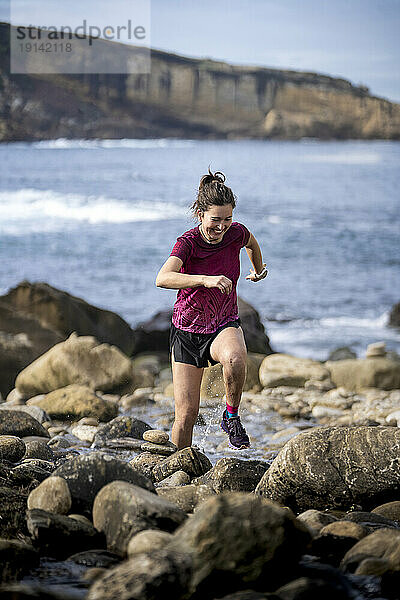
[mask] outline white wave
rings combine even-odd
[[[87,196],[76,194],[64,194],[50,190],[38,190],[29,188],[8,192],[0,192],[0,229],[5,233],[18,233],[19,229],[34,231],[46,231],[57,229],[65,222],[85,222],[89,224],[110,223],[125,223],[143,221],[156,221],[162,219],[172,219],[185,217],[187,212],[185,208],[159,201],[149,202],[142,201],[131,204],[115,199],[102,196]]]
[[[312,226],[312,221],[309,219],[289,219],[285,217],[282,217],[278,215],[268,215],[266,219],[269,224],[276,225],[284,225],[289,227],[302,228],[307,227],[307,228]]]
[[[345,327],[368,328],[373,329],[386,327],[388,323],[389,319],[389,313],[388,311],[374,319],[368,318],[359,318],[343,316],[335,317],[329,317],[318,320],[319,324],[324,327]]]
[[[304,155],[300,157],[300,160],[304,162],[325,163],[331,163],[355,165],[356,164],[377,164],[382,162],[382,157],[379,153],[366,152],[362,153],[348,152],[342,152],[335,154],[316,154]]]
[[[48,140],[27,144],[27,147],[33,147],[39,149],[77,149],[81,148],[90,149],[105,148],[109,149],[118,148],[132,148],[143,149],[166,148],[184,148],[192,146],[195,143],[191,140],[181,140],[164,138],[156,139],[94,139],[90,140],[86,139],[73,139],[60,138],[53,140]]]

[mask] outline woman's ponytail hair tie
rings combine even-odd
[[[213,173],[208,166],[208,174],[203,175],[200,180],[197,199],[193,204],[191,208],[195,218],[197,217],[198,212],[205,213],[211,206],[216,205],[220,206],[230,204],[231,204],[234,209],[236,205],[235,197],[231,189],[225,185],[226,178],[223,172],[217,171]]]

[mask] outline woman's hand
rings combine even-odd
[[[216,287],[223,293],[230,294],[232,290],[233,285],[232,281],[228,278],[222,275],[216,276],[206,276],[204,279],[204,287],[208,288],[212,288]]]
[[[257,282],[263,279],[267,276],[268,272],[267,268],[266,270],[266,265],[267,264],[263,263],[263,268],[259,274],[256,273],[255,269],[250,269],[250,274],[245,278],[252,281]]]

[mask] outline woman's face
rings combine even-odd
[[[226,232],[232,224],[232,205],[228,204],[222,206],[212,205],[208,210],[203,213],[199,213],[199,218],[201,222],[201,227],[205,236],[210,243],[219,243],[223,238]]]

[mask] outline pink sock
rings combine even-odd
[[[231,406],[227,403],[226,404],[226,409],[228,418],[234,417],[238,416],[238,406],[235,407]]]

